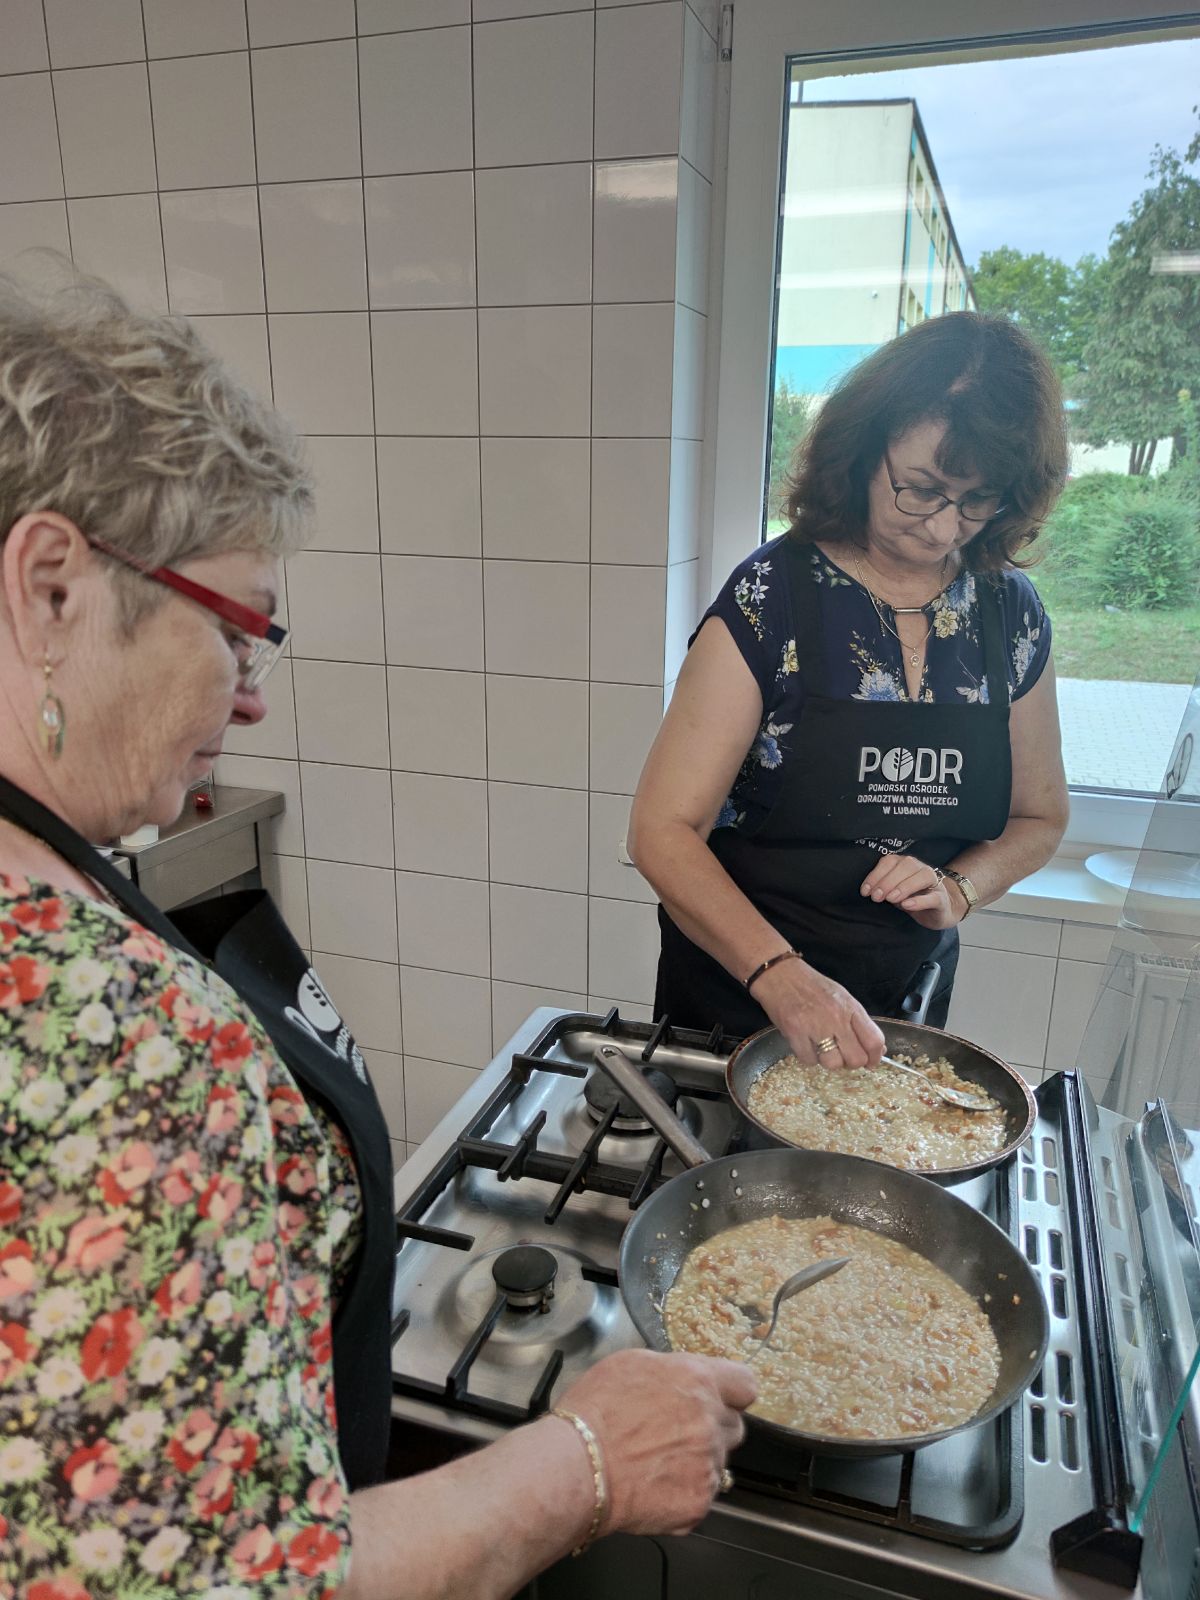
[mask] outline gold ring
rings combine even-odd
[[[727,1469],[722,1471],[719,1482],[719,1489],[721,1493],[727,1493],[733,1488],[734,1484],[733,1474]]]
[[[834,1036],[830,1036],[817,1041],[816,1045],[817,1053],[825,1053],[839,1049],[837,1038]]]

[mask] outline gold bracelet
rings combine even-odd
[[[595,1500],[593,1515],[588,1531],[583,1541],[570,1552],[573,1557],[581,1555],[595,1540],[608,1509],[608,1489],[603,1459],[597,1439],[587,1422],[575,1413],[559,1407],[554,1407],[549,1414],[572,1424],[586,1448],[593,1476]]]

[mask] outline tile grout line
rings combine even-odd
[[[70,210],[67,195],[67,188],[61,130],[59,121],[53,71],[51,69],[48,23],[46,12],[46,0],[41,0],[41,11],[47,56],[47,69],[46,74],[50,81],[51,103],[55,126],[63,188],[62,202],[70,259],[75,265],[74,248],[71,231]],[[37,202],[13,202],[17,203],[39,203]]]
[[[393,913],[397,959],[397,1001],[400,1038],[400,1069],[405,1141],[408,1134],[408,1101],[406,1076],[404,1067],[405,1047],[404,999],[400,957],[401,952],[400,901],[397,868],[395,791],[390,709],[390,688],[387,661],[387,622],[384,578],[381,501],[379,482],[375,363],[370,284],[370,248],[366,217],[366,198],[361,71],[362,59],[360,36],[358,30],[358,0],[354,0],[355,12],[355,82],[360,174],[358,181],[362,207],[363,249],[367,325],[368,367],[372,413],[371,456],[374,475],[375,507],[378,547],[379,599],[383,662],[384,703],[388,756],[388,800],[389,804]]]
[[[266,256],[263,238],[261,191],[257,142],[257,125],[250,39],[249,0],[243,0],[243,12],[246,28],[246,49],[229,54],[246,55],[247,83],[250,105],[255,205],[259,231],[258,240],[263,298],[263,324],[267,355],[267,373],[272,406],[275,401],[269,298],[266,271]],[[308,861],[308,844],[304,823],[304,785],[300,758],[298,709],[296,699],[294,666],[296,658],[293,653],[290,677],[293,726],[297,734],[296,781],[300,796],[300,815],[298,820],[304,856],[304,896],[310,946],[312,942],[312,899],[309,886]],[[288,606],[289,629],[291,625],[291,607],[288,595],[288,577],[285,563],[280,563],[285,602]],[[290,642],[294,649],[294,637]]]
[[[162,280],[167,314],[172,315],[170,288],[168,276],[164,226],[162,217],[157,148],[157,136],[149,59],[144,62],[148,109],[151,137],[151,151],[155,177],[154,197],[163,276]],[[146,43],[144,0],[139,0],[139,16],[142,28],[144,48]]]
[[[589,263],[590,274],[588,413],[589,418],[588,473],[588,610],[587,772],[588,792],[586,805],[584,878],[588,899],[584,928],[583,994],[590,992],[591,968],[591,881],[592,775],[591,758],[592,736],[592,687],[594,652],[592,625],[594,594],[594,528],[593,505],[594,479],[595,401],[596,181],[597,58],[599,38],[598,10],[593,5],[590,195],[589,221],[590,235]]]
[[[486,587],[483,562],[482,409],[482,368],[479,305],[479,240],[477,183],[478,137],[476,95],[475,29],[472,4],[469,40],[469,82],[470,86],[472,235],[474,295],[476,404],[476,466],[480,513],[480,564],[478,576],[481,612],[481,652],[484,698],[484,781],[485,859],[488,873],[487,882],[489,1024],[491,1017],[491,987],[495,966],[491,870],[490,750],[488,729],[487,612]]]

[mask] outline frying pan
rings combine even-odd
[[[924,1170],[921,1175],[940,1184],[958,1184],[1008,1160],[1031,1133],[1038,1112],[1031,1092],[1020,1075],[994,1055],[964,1039],[929,1026],[885,1018],[875,1018],[886,1039],[886,1053],[946,1059],[963,1080],[979,1087],[997,1101],[1006,1115],[1006,1140],[1002,1150],[954,1167]],[[748,1097],[753,1084],[768,1069],[793,1051],[778,1029],[770,1027],[746,1038],[732,1053],[726,1067],[726,1084],[730,1097],[754,1132],[752,1143],[802,1149],[769,1128],[750,1111]]]
[[[775,1215],[792,1218],[827,1216],[899,1241],[947,1273],[980,1304],[998,1341],[1002,1364],[992,1392],[981,1409],[963,1424],[892,1439],[858,1439],[808,1433],[751,1415],[750,1424],[819,1455],[869,1457],[914,1450],[984,1422],[1015,1403],[1042,1365],[1048,1340],[1048,1318],[1040,1287],[1027,1261],[1001,1229],[962,1200],[923,1177],[859,1157],[791,1148],[759,1149],[711,1160],[623,1053],[607,1045],[596,1052],[596,1061],[644,1114],[688,1168],[644,1200],[623,1234],[619,1258],[619,1284],[630,1316],[648,1346],[671,1350],[664,1323],[664,1300],[689,1252],[726,1229]]]

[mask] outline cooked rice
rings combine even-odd
[[[665,1300],[664,1321],[672,1348],[753,1363],[760,1390],[752,1413],[809,1434],[849,1438],[893,1439],[969,1422],[991,1396],[1000,1371],[1000,1349],[987,1317],[975,1300],[943,1271],[901,1243],[828,1217],[796,1219],[776,1215],[723,1231],[690,1252]],[[770,1344],[762,1347],[775,1291],[792,1274],[813,1261],[849,1255],[846,1267],[783,1304]]]
[[[947,1059],[893,1053],[896,1059],[915,1067],[932,1081],[991,1101],[990,1110],[969,1111],[950,1105],[912,1076],[882,1067],[857,1070],[802,1063],[791,1054],[764,1071],[750,1087],[747,1106],[760,1123],[800,1147],[864,1156],[910,1170],[927,1171],[966,1166],[1003,1150],[1009,1139],[1007,1117],[999,1103],[976,1084],[957,1075]]]

